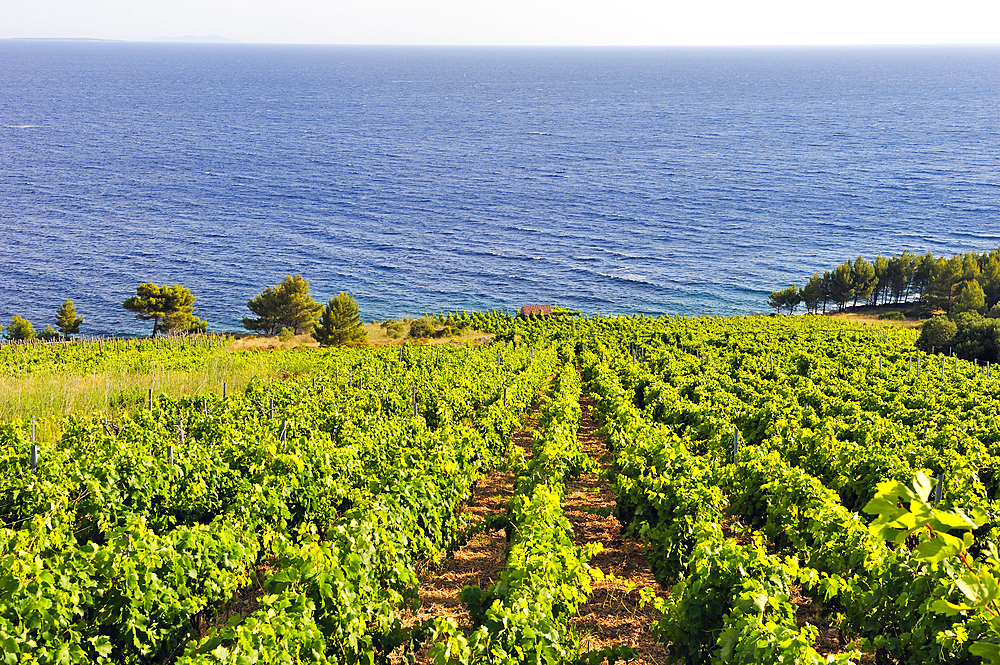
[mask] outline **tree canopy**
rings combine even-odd
[[[309,282],[300,275],[286,276],[279,285],[266,287],[263,292],[248,302],[247,307],[257,316],[242,318],[242,324],[247,329],[272,335],[281,329],[287,327],[293,329],[296,334],[311,330],[323,309],[323,305],[315,301],[309,293]]]
[[[27,320],[18,315],[14,315],[10,323],[7,328],[6,336],[8,340],[17,341],[34,339],[36,335],[32,324]]]
[[[56,328],[63,336],[79,333],[79,329],[85,318],[78,316],[74,305],[71,299],[66,299],[62,305],[57,309],[55,322]]]
[[[137,295],[129,298],[123,304],[123,308],[135,313],[138,320],[154,320],[153,337],[162,332],[191,332],[207,330],[207,323],[193,314],[193,307],[196,297],[186,288],[178,284],[160,286],[153,283],[142,283],[137,288]]]
[[[312,334],[314,338],[323,346],[340,345],[357,345],[364,344],[367,340],[367,335],[361,323],[358,306],[354,298],[348,293],[340,292],[338,296],[333,297],[325,306],[323,313]]]
[[[772,292],[768,298],[768,304],[779,312],[782,308],[788,308],[789,314],[793,314],[794,310],[803,299],[802,294],[797,286],[793,285],[783,290]]]

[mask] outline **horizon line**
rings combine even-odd
[[[723,48],[784,48],[923,47],[1000,47],[1000,41],[994,42],[835,42],[801,43],[667,44],[604,44],[584,43],[574,44],[458,43],[323,42],[241,41],[217,35],[193,36],[163,37],[148,39],[131,39],[88,37],[0,37],[0,41],[39,41],[171,44],[230,46],[325,46],[413,48],[507,48],[514,49],[527,48],[568,49],[588,48],[627,49]]]

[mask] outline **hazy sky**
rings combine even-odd
[[[1000,43],[1000,0],[623,0],[33,0],[0,0],[0,37],[98,38],[136,40],[215,34],[246,42],[353,44],[554,45],[631,45]]]

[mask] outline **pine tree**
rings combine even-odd
[[[18,315],[14,315],[10,323],[7,328],[6,336],[8,340],[17,341],[34,339],[36,336],[32,324],[27,320]]]
[[[363,344],[367,341],[367,335],[361,323],[358,306],[353,297],[348,293],[340,292],[338,296],[333,297],[326,305],[317,325],[313,331],[312,335],[322,346],[341,345],[348,345],[353,346]]]
[[[866,302],[871,296],[877,285],[876,268],[862,256],[858,256],[852,266],[851,275],[853,295],[853,303],[856,307],[858,301]]]
[[[56,327],[62,336],[67,336],[71,334],[78,334],[80,326],[84,322],[84,317],[78,317],[72,300],[66,299],[56,312]]]
[[[129,298],[123,304],[124,309],[135,312],[138,320],[154,320],[153,337],[160,332],[193,332],[207,330],[207,322],[193,315],[193,304],[196,298],[188,289],[178,284],[171,286],[161,286],[151,283],[142,283],[137,288],[137,295]]]
[[[243,326],[249,330],[260,331],[270,335],[285,327],[292,328],[296,334],[310,330],[323,309],[323,305],[315,301],[309,294],[309,282],[299,275],[285,277],[280,285],[267,287],[263,292],[248,302],[247,306],[257,317],[247,317],[242,320]]]
[[[853,297],[854,291],[852,278],[853,268],[851,260],[839,266],[832,272],[829,287],[830,299],[837,304],[839,312],[844,310],[847,302]]]

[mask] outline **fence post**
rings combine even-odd
[[[34,414],[31,419],[31,438],[30,461],[31,471],[37,474],[38,450],[36,439],[36,419]]]

